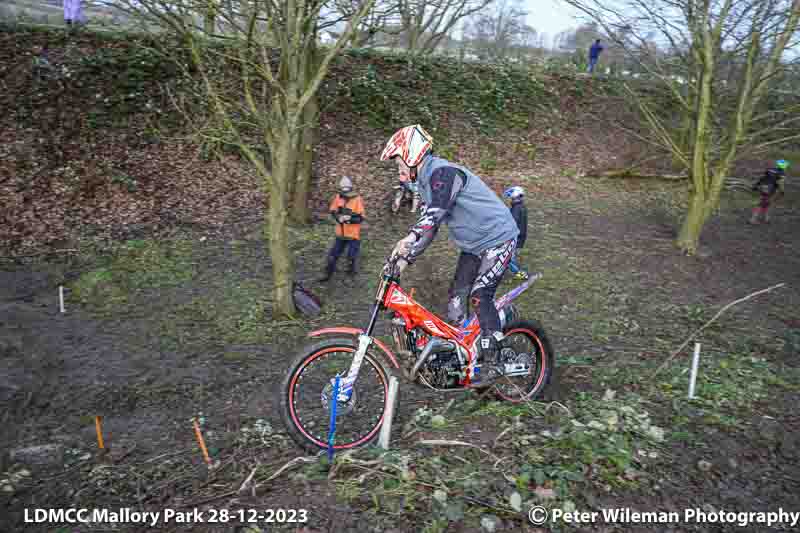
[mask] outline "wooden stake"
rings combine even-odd
[[[379,446],[384,449],[389,449],[390,436],[396,401],[398,391],[399,383],[396,377],[392,376],[390,379],[389,386],[387,406],[379,438]]]
[[[195,419],[194,424],[195,434],[199,444],[204,457],[205,462],[209,465],[211,465],[211,461],[203,438],[200,429],[197,419]]]
[[[697,374],[699,363],[700,343],[695,343],[695,347],[692,362],[690,378],[688,397],[690,399],[695,399],[695,387]]]
[[[101,450],[105,448],[104,443],[102,431],[102,425],[100,416],[95,416],[95,423],[98,445]]]
[[[59,293],[60,311],[61,313],[65,313],[64,300],[64,295],[63,286],[59,286]]]

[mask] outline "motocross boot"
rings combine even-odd
[[[479,342],[481,365],[481,371],[479,376],[476,376],[475,385],[479,386],[483,386],[501,379],[505,373],[505,366],[501,358],[502,341],[503,337],[502,332],[493,332],[495,333],[480,338]]]

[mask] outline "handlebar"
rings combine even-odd
[[[389,256],[386,261],[382,269],[382,274],[387,276],[392,279],[399,280],[400,276],[400,272],[397,266],[397,262],[404,257],[399,256]]]
[[[397,272],[397,261],[398,257],[390,255],[387,259],[382,269],[382,274],[387,276],[391,278],[395,278],[399,277],[399,272]]]

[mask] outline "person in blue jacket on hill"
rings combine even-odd
[[[432,137],[418,124],[399,129],[387,143],[381,156],[382,161],[396,159],[399,174],[417,183],[424,207],[423,212],[406,237],[398,241],[391,256],[400,258],[397,263],[400,271],[417,259],[434,239],[441,225],[446,223],[450,238],[461,251],[449,293],[448,319],[460,328],[466,318],[469,305],[475,310],[480,325],[479,354],[484,370],[477,379],[490,381],[500,378],[506,373],[500,357],[503,339],[499,315],[494,303],[495,292],[513,256],[519,231],[513,216],[500,197],[476,175],[466,168],[433,155]]]
[[[601,44],[601,40],[597,39],[594,44],[590,47],[589,54],[589,59],[588,72],[593,73],[595,67],[599,59],[600,54],[604,49]]]

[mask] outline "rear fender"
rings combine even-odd
[[[341,334],[357,336],[364,333],[363,329],[352,327],[333,327],[329,328],[325,328],[308,333],[308,337],[319,337],[325,335],[332,335]],[[400,367],[393,353],[383,342],[373,336],[373,342],[387,357],[395,368],[399,369]]]

